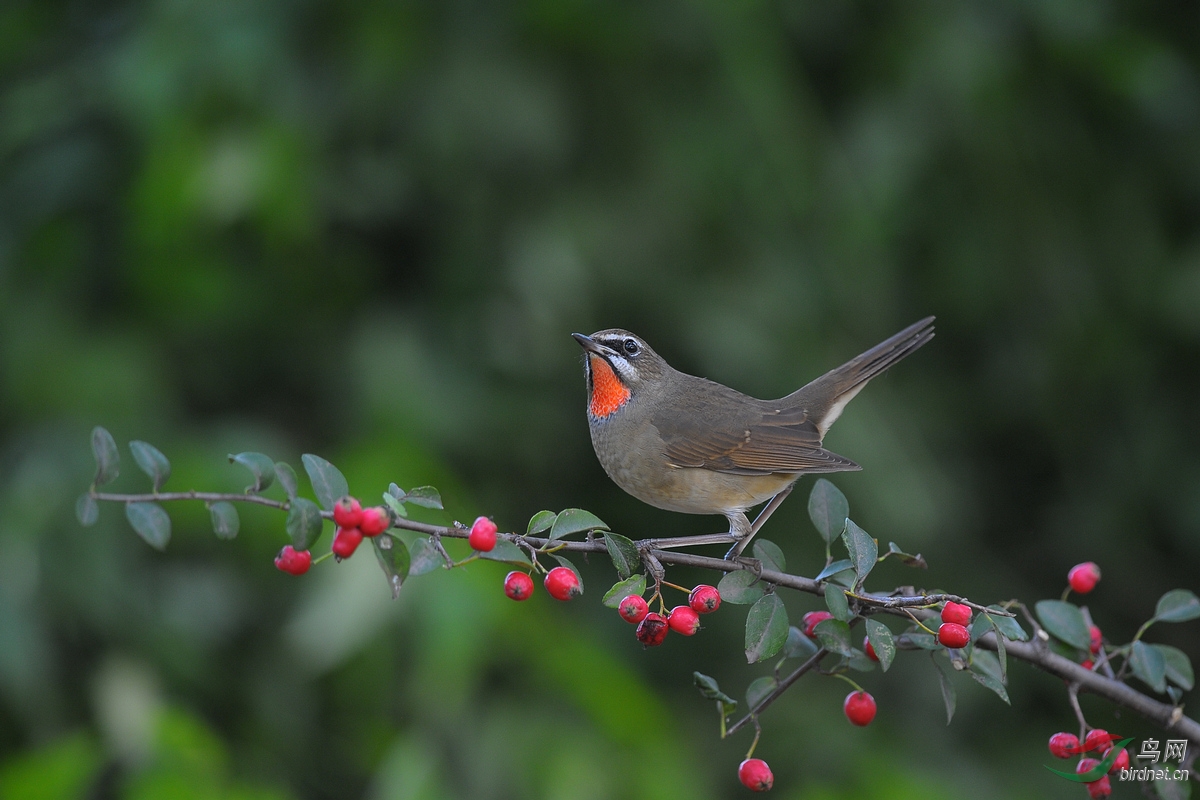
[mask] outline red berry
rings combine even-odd
[[[1084,562],[1071,568],[1068,574],[1068,582],[1072,591],[1082,594],[1091,593],[1101,576],[1100,568],[1093,562]]]
[[[360,530],[355,527],[343,527],[338,530],[336,534],[331,548],[335,556],[340,560],[348,558],[353,554],[362,541],[363,536]]]
[[[1114,760],[1109,770],[1109,774],[1117,773],[1123,769],[1128,769],[1130,764],[1130,758],[1127,749],[1123,748]],[[1104,754],[1107,756],[1107,752]]]
[[[872,645],[869,640],[869,637],[864,637],[863,645],[863,649],[867,657],[874,661],[878,662],[879,659]]]
[[[967,645],[970,640],[970,633],[963,625],[951,622],[945,622],[939,627],[938,634],[938,639],[940,643],[949,648],[961,648]]]
[[[810,638],[815,637],[815,628],[822,621],[834,618],[830,612],[821,610],[822,611],[812,611],[803,615],[802,620],[803,632]]]
[[[848,720],[856,726],[866,726],[874,719],[877,709],[875,700],[869,693],[859,690],[850,693],[845,699],[843,709]]]
[[[274,563],[277,568],[292,575],[302,575],[310,569],[312,561],[311,553],[307,551],[295,551],[292,545],[286,545],[276,557]]]
[[[1089,650],[1094,655],[1098,654],[1102,648],[1103,640],[1103,636],[1101,630],[1095,625],[1091,625],[1089,631],[1090,637]]]
[[[639,624],[635,632],[635,637],[646,647],[657,646],[662,644],[666,637],[669,627],[667,619],[660,614],[652,611],[646,615]]]
[[[364,536],[371,537],[381,534],[391,526],[391,520],[387,511],[381,507],[369,507],[361,510],[361,521],[358,527]]]
[[[1085,784],[1090,797],[1094,800],[1099,800],[1111,796],[1111,783],[1109,778],[1106,774],[1098,780]]]
[[[544,580],[544,584],[548,593],[554,598],[561,601],[568,601],[582,594],[582,587],[579,580],[574,571],[564,566],[560,566],[552,569],[548,572]]]
[[[534,583],[531,577],[527,573],[519,571],[512,571],[507,574],[504,583],[504,589],[506,596],[517,601],[522,601],[530,597],[534,589]]]
[[[1087,733],[1083,745],[1083,752],[1099,751],[1106,752],[1110,748],[1113,738],[1105,729],[1093,729]]]
[[[699,616],[697,612],[688,605],[681,605],[673,608],[668,615],[668,623],[671,630],[686,636],[691,636],[700,630]]]
[[[711,613],[719,608],[721,600],[718,590],[714,586],[701,584],[695,587],[689,595],[688,602],[692,609],[699,614]]]
[[[357,528],[362,522],[362,510],[360,502],[353,497],[345,496],[337,501],[333,509],[333,516],[335,524],[343,528]]]
[[[473,549],[480,552],[489,552],[494,549],[497,538],[497,525],[487,517],[481,516],[474,521],[467,541]]]
[[[618,607],[618,611],[621,617],[626,621],[632,624],[640,623],[647,615],[649,611],[647,601],[642,597],[638,595],[629,595],[622,599]]]
[[[1085,659],[1080,665],[1080,666],[1089,671],[1093,670],[1094,664],[1093,660],[1089,659]]]
[[[1068,758],[1081,752],[1078,739],[1075,735],[1067,732],[1058,732],[1051,736],[1048,744],[1051,754],[1058,758],[1063,759]]]
[[[944,606],[941,612],[941,618],[943,622],[950,623],[955,623],[959,625],[966,626],[970,622],[972,615],[972,611],[969,606],[951,601],[947,601]]]
[[[738,774],[739,781],[746,787],[752,791],[761,792],[770,790],[773,785],[773,774],[765,761],[757,758],[750,758],[745,760],[739,765]]]

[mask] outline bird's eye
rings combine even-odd
[[[626,338],[623,343],[623,347],[626,353],[632,356],[636,355],[640,352],[640,348],[637,342],[631,338]]]

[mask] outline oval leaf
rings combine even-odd
[[[798,658],[807,660],[819,650],[818,645],[795,626],[790,626],[784,649],[784,655],[788,658]]]
[[[612,608],[617,608],[625,597],[632,595],[642,596],[646,589],[646,579],[644,575],[639,573],[616,583],[605,594],[602,599],[603,605]]]
[[[240,521],[238,513],[232,503],[222,501],[213,503],[209,507],[214,532],[218,538],[225,540],[235,539],[239,531]]]
[[[1029,637],[1015,617],[998,614],[994,615],[988,615],[992,622],[996,630],[1006,638],[1015,641],[1026,641]],[[1003,612],[1003,609],[997,605],[989,605],[988,609],[999,612]]]
[[[490,551],[481,553],[480,558],[516,565],[527,566],[531,563],[527,555],[518,545],[507,539],[497,539],[494,548]]]
[[[1166,663],[1162,652],[1139,640],[1132,643],[1129,662],[1134,675],[1157,692],[1164,692],[1166,688]]]
[[[341,498],[349,494],[348,484],[344,476],[334,465],[322,458],[313,454],[303,454],[302,463],[309,477],[318,501],[323,509],[331,512],[335,503]]]
[[[382,498],[386,506],[398,517],[407,517],[407,511],[404,506],[403,502],[390,493],[383,493]]]
[[[1076,606],[1065,601],[1055,600],[1041,600],[1036,603],[1035,610],[1039,621],[1047,631],[1065,643],[1082,650],[1088,650],[1090,643],[1090,630],[1080,609]]]
[[[773,676],[763,676],[751,682],[746,691],[746,700],[748,708],[753,709],[757,707],[759,703],[772,693],[778,686],[778,682]]]
[[[256,480],[244,490],[248,493],[258,493],[269,487],[275,480],[274,462],[267,456],[261,453],[251,452],[244,452],[239,454],[230,454],[228,457],[231,463],[237,463],[247,468]]]
[[[411,559],[409,570],[409,577],[426,574],[444,566],[444,559],[428,537],[422,537],[414,540],[409,548]]]
[[[404,502],[428,508],[442,510],[443,506],[440,494],[437,489],[431,486],[420,486],[412,489],[403,498]]]
[[[169,462],[165,455],[152,445],[143,441],[135,440],[128,443],[135,461],[141,470],[152,479],[153,490],[156,494],[169,478],[171,470]]]
[[[853,570],[853,563],[848,559],[841,559],[828,564],[813,580],[820,581],[846,571]]]
[[[1158,602],[1155,614],[1155,620],[1167,622],[1181,622],[1191,620],[1200,617],[1200,598],[1190,591],[1185,589],[1175,589],[1164,594]]]
[[[309,550],[321,534],[323,523],[319,508],[313,501],[301,497],[297,497],[291,501],[286,520],[286,529],[294,548],[299,551]]]
[[[947,717],[947,725],[950,724],[956,708],[956,692],[944,668],[936,657],[931,653],[931,657],[937,670]]]
[[[1167,679],[1184,690],[1191,690],[1194,685],[1194,674],[1190,660],[1184,652],[1174,647],[1159,644],[1149,645],[1163,656],[1165,667],[1165,675]]]
[[[896,648],[894,640],[889,628],[879,621],[872,619],[865,619],[865,625],[867,637],[878,658],[882,671],[887,672],[896,654]]]
[[[77,519],[81,525],[88,527],[93,525],[98,521],[99,509],[97,501],[88,493],[84,493],[79,496],[76,503],[75,510]]]
[[[750,604],[762,597],[765,593],[765,587],[752,572],[745,570],[736,570],[725,575],[719,582],[717,587],[722,601],[733,604]]]
[[[167,513],[157,504],[149,502],[126,503],[126,517],[134,529],[149,545],[161,551],[165,549],[170,539],[171,529],[170,519]]]
[[[97,464],[97,470],[92,484],[96,487],[100,487],[110,483],[119,476],[119,454],[115,441],[110,433],[102,427],[96,426],[92,432],[91,441],[93,453]]]
[[[276,477],[280,484],[283,488],[289,500],[294,499],[298,492],[298,477],[295,471],[290,465],[282,461],[274,463],[274,469]]]
[[[852,615],[849,609],[846,596],[844,589],[833,584],[827,583],[824,590],[824,594],[827,607],[834,618],[847,622],[851,621]]]
[[[403,541],[386,535],[371,537],[372,546],[378,562],[386,577],[394,599],[398,599],[403,581],[408,575],[411,561],[409,552]]]
[[[721,691],[717,683],[713,678],[698,672],[693,672],[694,683],[704,698],[714,700],[721,704],[722,713],[727,715],[733,712],[738,705],[737,701]]]
[[[786,561],[782,550],[774,543],[768,540],[756,539],[753,546],[754,555],[761,561],[764,568],[782,572],[786,572]]]
[[[542,533],[551,529],[557,517],[556,513],[546,510],[538,512],[532,516],[529,522],[526,535],[530,536]]]
[[[558,514],[551,528],[549,538],[553,540],[575,534],[593,530],[608,530],[608,526],[593,514],[582,509],[572,508],[563,511]]]
[[[778,595],[772,593],[761,598],[751,607],[746,621],[745,652],[748,663],[755,663],[778,653],[786,642],[788,631],[788,619],[786,609]]]
[[[842,533],[849,513],[848,502],[842,492],[827,479],[821,478],[816,481],[810,495],[808,503],[808,511],[810,518],[824,541],[829,544]]]
[[[855,523],[847,518],[842,536],[857,574],[856,584],[861,586],[877,562],[878,552],[877,542]]]
[[[816,626],[815,631],[818,640],[823,647],[830,652],[849,657],[854,650],[850,642],[850,628],[846,622],[834,619],[825,619]]]
[[[640,555],[634,542],[626,537],[612,533],[607,533],[603,535],[606,547],[620,578],[628,578],[641,567],[641,560]]]

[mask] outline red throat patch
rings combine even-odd
[[[589,410],[592,415],[599,418],[605,418],[621,407],[631,396],[630,390],[623,384],[607,361],[601,357],[589,354],[589,358],[592,381],[592,390],[589,402]]]

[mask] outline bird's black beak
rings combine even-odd
[[[584,350],[602,357],[606,357],[613,354],[611,349],[589,337],[589,336],[578,333],[571,333],[572,337],[579,343]]]

